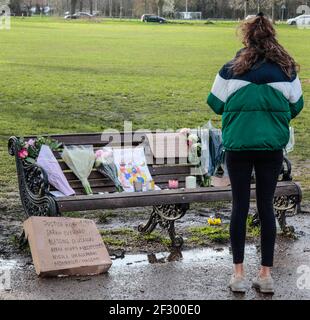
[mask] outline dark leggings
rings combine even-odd
[[[230,234],[233,258],[235,264],[243,263],[246,232],[246,222],[248,214],[250,201],[250,186],[252,169],[254,165],[256,184],[256,201],[261,227],[261,255],[262,253],[261,265],[269,267],[273,265],[274,248],[276,235],[276,224],[273,206],[273,199],[278,177],[282,168],[283,158],[283,150],[269,151],[258,150],[236,151],[230,151],[226,150],[225,155],[226,163],[231,184],[233,201],[232,202],[232,211],[230,229]]]

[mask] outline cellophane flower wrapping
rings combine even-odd
[[[40,167],[44,169],[48,176],[49,183],[62,193],[67,196],[74,195],[75,191],[71,187],[68,182],[58,162],[49,146],[46,145],[42,145],[36,162]]]
[[[199,142],[199,138],[197,134],[191,133],[188,137],[189,152],[188,157],[189,162],[193,165],[199,165],[200,163],[200,155],[199,155],[201,147],[201,143]]]
[[[63,151],[61,155],[63,159],[68,166],[79,179],[84,187],[86,194],[91,194],[93,193],[89,183],[88,178],[93,168],[95,160],[95,156],[94,151],[92,145],[73,145],[69,146],[65,146]]]
[[[113,148],[104,147],[103,148],[96,151],[95,156],[96,156],[95,165],[97,171],[106,176],[109,177],[114,184],[117,191],[120,192],[124,191],[124,190],[118,178],[118,173],[117,168],[114,162],[113,155]]]

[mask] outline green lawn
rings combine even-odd
[[[146,129],[193,127],[203,124],[211,118],[216,126],[221,126],[221,118],[211,112],[204,102],[218,69],[233,56],[240,46],[236,34],[236,23],[217,23],[212,25],[196,24],[170,24],[164,25],[110,21],[96,22],[64,21],[60,19],[40,18],[17,19],[12,20],[12,30],[0,32],[1,49],[0,54],[1,75],[0,80],[0,158],[0,193],[16,189],[14,162],[7,154],[6,146],[7,138],[11,135],[18,135],[51,133],[99,131],[108,128],[122,128],[123,120],[132,120],[135,129],[142,128]],[[301,30],[281,24],[278,28],[279,39],[302,66],[300,76],[303,83],[306,105],[301,115],[290,123],[295,127],[297,146],[291,157],[302,160],[309,159],[310,141],[310,131],[309,127],[310,113],[309,105],[310,95],[310,56],[309,52],[310,30]],[[305,186],[309,176],[307,169],[299,178]]]

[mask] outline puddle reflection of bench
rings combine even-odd
[[[142,132],[127,132],[117,136],[113,133],[107,133],[103,135],[99,133],[81,134],[53,135],[50,137],[68,145],[92,145],[97,148],[107,145],[120,147],[131,145],[135,146],[140,145],[144,146],[149,169],[155,182],[162,190],[142,192],[124,192],[120,193],[116,192],[113,182],[93,169],[89,179],[94,195],[84,195],[83,187],[80,181],[61,159],[59,154],[55,153],[61,167],[71,186],[76,192],[75,196],[54,198],[50,193],[53,189],[48,182],[47,176],[43,169],[34,164],[27,164],[17,156],[17,137],[12,137],[9,141],[9,153],[13,156],[15,155],[19,186],[22,203],[27,216],[36,215],[48,215],[53,216],[60,215],[66,212],[137,207],[152,207],[149,220],[145,224],[141,224],[138,229],[143,233],[151,233],[157,225],[167,229],[172,242],[172,246],[182,246],[183,238],[175,233],[175,220],[182,218],[189,208],[190,203],[198,202],[225,201],[232,201],[231,187],[199,187],[192,189],[185,189],[185,177],[191,174],[191,166],[187,163],[187,159],[175,146],[173,150],[166,150],[161,158],[156,157],[146,138],[147,134]],[[286,225],[286,211],[296,212],[301,200],[301,190],[298,184],[291,180],[291,165],[286,157],[283,166],[275,192],[274,205],[276,215],[283,231],[289,233],[294,230]],[[178,179],[180,189],[166,190],[169,179]],[[251,199],[255,199],[255,184],[251,184]],[[171,154],[176,155],[175,164],[171,164]]]

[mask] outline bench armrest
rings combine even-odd
[[[52,215],[50,216],[58,215],[58,208],[56,203],[49,190],[48,176],[44,169],[37,165],[36,163],[32,164],[27,163],[26,161],[18,157],[18,137],[11,137],[8,142],[8,151],[11,156],[15,156],[16,165],[19,188],[22,203],[26,213],[28,216],[35,215]]]

